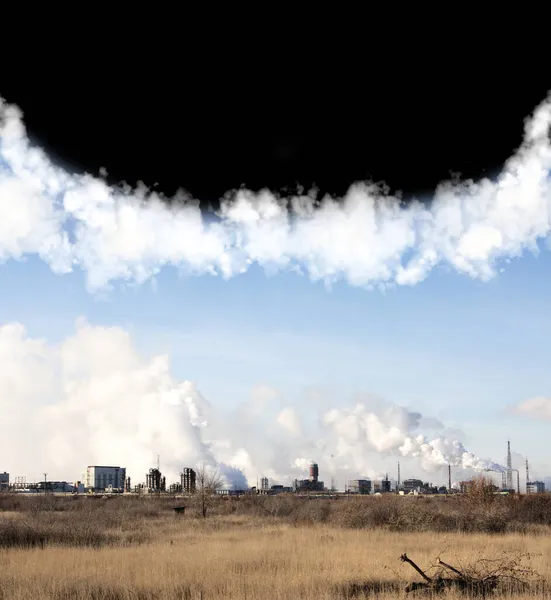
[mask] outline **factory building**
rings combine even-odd
[[[528,482],[527,485],[527,493],[530,494],[540,494],[545,492],[545,486],[544,482],[538,481],[534,481],[532,482]]]
[[[462,494],[466,494],[470,492],[473,486],[473,481],[471,480],[466,480],[468,481],[463,481],[459,482],[459,489]]]
[[[5,472],[1,473],[0,474],[0,492],[7,492],[9,489],[9,473]]]
[[[59,494],[64,493],[73,493],[75,490],[75,485],[65,481],[48,481],[44,482],[39,482],[37,485],[37,490],[45,491],[49,493]]]
[[[371,481],[367,479],[363,479],[359,480],[353,480],[349,481],[348,487],[349,493],[354,494],[370,494],[372,487]]]
[[[110,486],[113,490],[124,491],[125,487],[126,469],[116,466],[88,466],[86,473],[86,488],[90,491],[106,491]]]
[[[373,492],[376,494],[387,493],[391,492],[391,482],[388,478],[388,476],[385,476],[385,479],[378,481],[375,482],[373,486]]]
[[[423,491],[424,487],[423,481],[418,479],[413,478],[411,479],[407,479],[402,482],[402,488],[405,493],[417,492],[418,493]]]
[[[319,481],[319,469],[317,463],[311,463],[309,471],[309,478],[304,480],[295,480],[292,489],[297,492],[322,491],[324,490],[324,482]]]
[[[276,484],[271,486],[269,493],[273,495],[279,494],[282,493],[288,493],[293,491],[292,487],[280,485],[281,484]]]
[[[181,488],[183,493],[191,494],[196,491],[196,472],[191,468],[184,468],[184,469],[181,475]]]
[[[150,492],[157,492],[166,491],[166,479],[158,468],[151,468],[146,475],[146,489]]]

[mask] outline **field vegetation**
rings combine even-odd
[[[549,597],[546,584],[551,583],[551,566],[547,558],[551,553],[551,498],[544,496],[505,497],[488,494],[482,489],[460,497],[399,497],[393,495],[344,499],[303,499],[292,496],[255,496],[210,499],[206,515],[204,499],[112,496],[108,498],[0,495],[0,564],[2,571],[0,599],[112,600],[227,599],[264,599],[389,598],[404,597],[407,583],[424,580],[399,558],[404,552],[425,570],[439,558],[464,570],[493,569],[502,576],[492,597],[538,598]],[[444,598],[466,597],[461,591],[446,591]],[[506,577],[505,570],[515,563],[515,577]],[[186,505],[185,513],[176,513],[173,508]],[[533,576],[532,569],[542,576]]]

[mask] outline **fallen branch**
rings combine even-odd
[[[485,576],[474,577],[466,574],[462,571],[438,558],[436,563],[456,576],[454,577],[443,577],[443,571],[441,571],[431,578],[412,560],[405,553],[400,556],[400,560],[411,565],[424,580],[424,582],[412,582],[406,586],[405,591],[407,593],[413,592],[419,590],[429,591],[438,594],[446,591],[452,589],[463,592],[467,592],[472,596],[479,596],[484,598],[490,593],[494,591],[499,581],[498,575],[494,573],[490,573]]]
[[[457,569],[454,567],[446,563],[439,558],[437,558],[437,564],[441,565],[447,569],[453,572],[463,578],[465,577],[465,575]]]
[[[425,580],[426,582],[431,583],[432,583],[432,579],[427,576],[408,556],[405,553],[401,555],[400,559],[402,562],[406,562],[412,566]]]

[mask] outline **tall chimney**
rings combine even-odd
[[[400,489],[400,481],[401,477],[400,470],[400,463],[398,460],[397,467],[397,493]]]
[[[451,475],[451,465],[449,462],[448,467],[448,493],[452,492],[451,491],[452,484]]]

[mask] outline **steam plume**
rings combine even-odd
[[[95,292],[118,280],[145,281],[169,264],[191,274],[218,274],[227,278],[246,271],[254,262],[268,269],[292,269],[307,273],[311,279],[331,282],[343,278],[354,286],[371,286],[385,284],[413,285],[423,280],[439,264],[476,278],[488,279],[497,272],[499,260],[521,255],[527,249],[537,252],[538,242],[548,238],[551,224],[549,171],[551,164],[551,151],[548,134],[551,117],[551,96],[540,105],[526,122],[523,142],[495,182],[485,179],[478,182],[444,183],[437,188],[429,206],[414,202],[406,208],[373,184],[359,183],[352,186],[341,202],[326,197],[314,211],[315,200],[309,195],[281,198],[267,190],[257,193],[243,190],[230,194],[222,203],[218,221],[205,220],[196,204],[185,202],[170,207],[162,198],[142,185],[133,190],[126,186],[110,187],[100,178],[72,175],[53,165],[43,151],[30,145],[19,109],[0,100],[0,261],[36,253],[57,273],[66,273],[78,266],[86,272],[88,289]]]
[[[461,469],[478,471],[491,470],[504,471],[503,467],[491,461],[481,459],[465,449],[460,441],[439,435],[431,439],[418,432],[422,417],[419,413],[412,413],[402,407],[391,405],[379,412],[370,411],[363,403],[359,403],[352,409],[344,410],[334,409],[325,413],[324,422],[337,437],[337,456],[345,454],[359,457],[361,467],[361,458],[370,449],[383,453],[419,458],[423,468],[428,471],[433,471],[450,464]]]
[[[74,333],[56,346],[29,336],[21,324],[13,323],[0,327],[0,421],[3,426],[0,448],[7,470],[37,481],[45,469],[52,479],[78,479],[88,464],[118,464],[125,467],[135,483],[141,481],[160,453],[162,470],[169,484],[178,480],[182,467],[204,463],[220,471],[227,485],[241,489],[261,475],[283,483],[305,476],[312,458],[319,463],[322,473],[346,472],[363,476],[376,473],[380,454],[413,457],[426,470],[434,470],[449,462],[466,469],[485,469],[491,464],[476,457],[446,433],[442,425],[439,435],[429,441],[422,436],[423,417],[393,404],[369,406],[364,402],[350,409],[335,409],[319,412],[319,428],[309,437],[303,433],[299,407],[282,409],[275,401],[277,392],[265,386],[256,388],[247,403],[229,414],[217,409],[204,399],[192,381],[176,381],[171,375],[168,356],[143,357],[135,350],[131,336],[119,327],[95,327],[79,319]],[[312,407],[307,408],[311,420]]]

